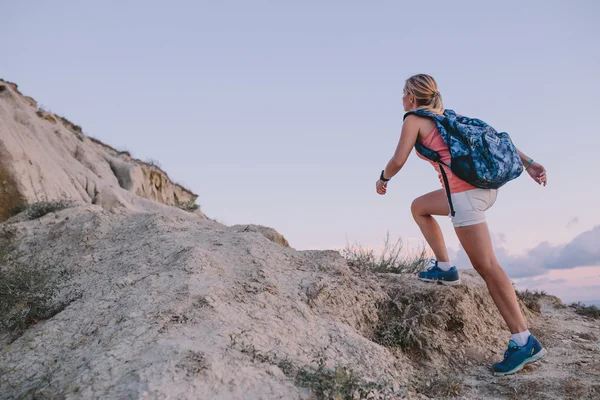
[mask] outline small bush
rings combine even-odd
[[[453,307],[447,305],[452,293],[438,291],[432,289],[422,292],[415,292],[410,294],[400,293],[393,295],[391,300],[380,311],[380,323],[375,332],[374,342],[392,348],[399,348],[411,355],[415,354],[426,358],[432,341],[436,336],[435,329],[446,329],[450,326],[456,325],[457,330],[461,327],[461,321],[454,321],[452,316],[445,312]]]
[[[526,307],[533,311],[537,313],[541,313],[541,305],[539,300],[544,296],[548,294],[544,291],[536,291],[538,290],[532,291],[527,289],[524,291],[515,290],[517,297],[524,303]]]
[[[194,200],[190,200],[188,201],[178,202],[177,201],[176,206],[183,210],[190,212],[194,211],[199,210],[200,206],[196,204]]]
[[[297,373],[295,381],[296,385],[307,388],[311,391],[314,397],[318,399],[344,400],[363,399],[372,398],[377,394],[385,390],[385,385],[370,382],[366,383],[362,382],[351,370],[339,367],[333,370],[329,369],[324,366],[324,362],[320,360],[317,370],[314,371],[302,369]]]
[[[34,220],[42,217],[47,214],[51,212],[59,211],[73,206],[72,202],[62,200],[64,201],[41,202],[30,204],[24,203],[16,207],[11,210],[11,215],[16,215],[25,212],[27,220]]]
[[[0,328],[11,333],[13,339],[19,336],[31,325],[41,320],[52,317],[62,310],[69,303],[57,303],[53,300],[68,277],[67,271],[57,271],[35,262],[21,262],[17,255],[13,255],[3,252],[0,257]]]
[[[5,85],[0,85],[0,93],[6,90],[7,89]]]
[[[388,273],[413,273],[424,269],[429,259],[428,252],[423,245],[416,254],[410,254],[405,250],[402,239],[398,239],[395,244],[392,244],[388,233],[385,239],[383,248],[378,256],[374,249],[366,249],[360,245],[347,246],[341,253],[346,259],[350,265],[373,272]]]
[[[573,303],[568,307],[574,308],[574,309],[577,314],[585,316],[594,319],[599,319],[600,317],[600,309],[594,305],[592,305],[588,306],[580,302],[576,302],[578,303]]]

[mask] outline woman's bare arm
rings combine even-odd
[[[400,139],[394,154],[390,161],[388,163],[384,171],[384,176],[386,179],[390,179],[398,173],[404,165],[417,140],[419,131],[418,117],[410,115],[406,119],[403,124]]]

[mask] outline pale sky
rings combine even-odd
[[[488,224],[511,277],[522,277],[561,269],[551,261],[535,257],[548,248],[564,257],[586,250],[585,265],[600,266],[600,226],[598,160],[599,136],[594,118],[600,101],[600,2],[592,0],[558,1],[432,1],[428,2],[376,1],[107,1],[103,2],[0,0],[0,77],[18,84],[22,92],[35,98],[40,104],[82,126],[85,133],[116,147],[130,150],[137,159],[157,159],[172,178],[196,192],[203,212],[227,224],[254,223],[275,227],[298,249],[342,248],[349,241],[376,248],[387,232],[415,244],[422,238],[410,214],[410,203],[417,196],[440,187],[432,167],[413,155],[388,187],[386,197],[375,193],[375,182],[394,150],[400,133],[403,113],[401,98],[405,79],[418,72],[435,76],[446,107],[486,121],[500,131],[507,131],[520,149],[547,167],[548,187],[539,187],[526,175],[502,188],[495,206],[488,213]],[[449,218],[439,220],[451,251],[463,260]],[[579,277],[580,265],[567,265]],[[595,277],[600,300],[600,275]]]

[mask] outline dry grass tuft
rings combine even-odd
[[[436,339],[441,331],[448,329],[460,329],[461,325],[460,321],[453,319],[457,317],[450,314],[453,307],[449,304],[453,294],[446,291],[440,291],[432,289],[407,293],[399,293],[391,298],[389,302],[381,312],[380,318],[381,322],[375,332],[374,341],[387,347],[400,348],[410,355],[414,354],[429,359],[430,351],[434,351]]]
[[[429,259],[429,253],[424,245],[416,252],[411,252],[406,249],[401,238],[392,244],[388,233],[384,241],[384,245],[380,253],[373,249],[369,249],[365,248],[359,244],[351,245],[347,244],[345,249],[340,252],[351,266],[364,270],[377,273],[412,273],[423,270]]]

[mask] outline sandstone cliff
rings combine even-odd
[[[63,200],[102,205],[106,207],[112,207],[117,204],[127,208],[142,210],[156,207],[155,202],[166,205],[191,204],[197,199],[197,195],[170,180],[166,173],[156,166],[135,159],[127,152],[120,152],[101,142],[83,134],[81,128],[64,118],[39,109],[35,100],[21,94],[15,84],[0,80],[0,221],[8,219],[11,210],[24,204],[42,201]]]

